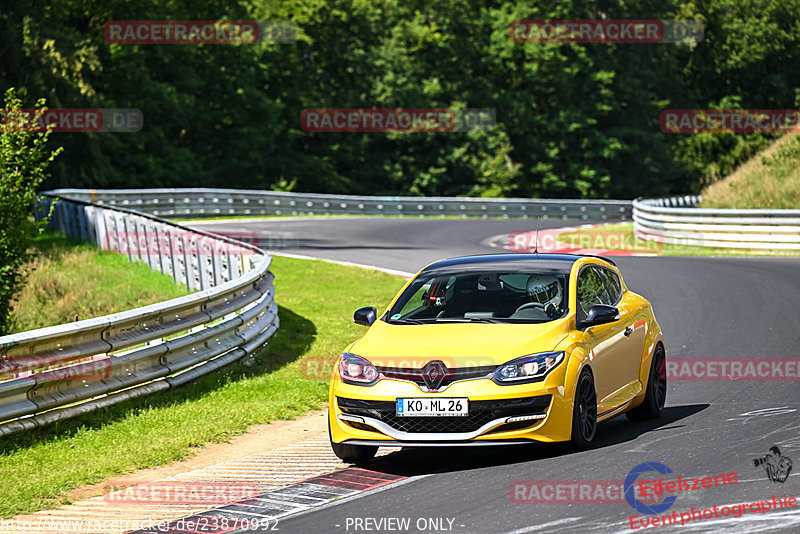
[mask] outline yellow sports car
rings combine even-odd
[[[649,301],[628,289],[613,261],[595,256],[560,254],[496,254],[442,260],[425,267],[410,280],[379,319],[375,307],[357,309],[353,321],[369,328],[364,336],[346,348],[333,370],[329,399],[329,428],[332,447],[337,456],[348,463],[372,459],[379,446],[485,445],[569,441],[577,448],[586,448],[595,437],[597,423],[626,412],[631,419],[660,417],[666,398],[666,363],[662,334]]]

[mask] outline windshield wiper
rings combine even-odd
[[[391,324],[424,324],[424,322],[420,320],[416,319],[403,318],[399,318],[397,319],[388,319],[387,322]]]
[[[491,318],[439,318],[434,321],[437,322],[465,323],[502,323],[507,322],[503,319]]]

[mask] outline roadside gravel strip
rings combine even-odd
[[[155,481],[144,483],[56,509],[0,521],[1,533],[74,534],[96,532],[121,533],[162,525],[161,530],[151,529],[142,532],[231,532],[234,518],[239,520],[236,530],[248,527],[241,522],[247,519],[250,526],[269,527],[278,518],[406,478],[402,476],[349,468],[333,455],[326,431],[304,440],[269,451],[229,460]],[[200,522],[193,528],[181,529],[180,518]],[[226,527],[222,526],[223,513],[213,508],[219,508],[232,523]],[[380,451],[381,456],[391,454],[399,449],[387,448]]]
[[[164,524],[160,524],[137,532],[136,534],[155,534],[161,532],[193,533],[199,531],[215,534],[259,529],[278,530],[281,518],[383,486],[405,479],[407,477],[350,467],[305,480],[299,483],[265,493]]]

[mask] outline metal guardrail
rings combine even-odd
[[[769,250],[800,250],[800,210],[775,209],[708,209],[696,208],[702,198],[698,196],[685,196],[663,199],[638,199],[633,202],[634,233],[641,237],[660,240],[667,243],[710,247]]]
[[[141,212],[93,204],[69,194],[50,192],[38,210],[44,211],[57,196],[51,226],[71,237],[95,242],[102,248],[125,254],[132,260],[146,261],[152,269],[168,274],[194,292],[190,295],[111,315],[0,337],[0,436],[40,426],[121,401],[177,386],[250,354],[262,347],[279,326],[269,256],[256,246],[214,234],[186,228]],[[86,198],[85,191],[76,191],[75,196]]]
[[[188,189],[106,190],[85,190],[63,189],[52,192],[98,204],[130,208],[162,217],[181,218],[195,218],[224,216],[319,215],[400,215],[430,217],[441,216],[564,219],[599,220],[630,220],[632,212],[631,202],[619,200],[579,200],[436,197],[357,196],[229,189],[192,188]]]

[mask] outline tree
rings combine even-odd
[[[5,105],[0,123],[0,335],[6,334],[14,297],[24,281],[24,274],[19,267],[28,258],[31,241],[44,229],[48,218],[36,222],[31,217],[39,186],[47,177],[47,167],[60,152],[61,147],[49,152],[45,145],[52,128],[42,128],[38,124],[45,110],[45,99],[39,99],[32,113],[22,109],[21,101],[16,95],[13,87],[5,92]]]

